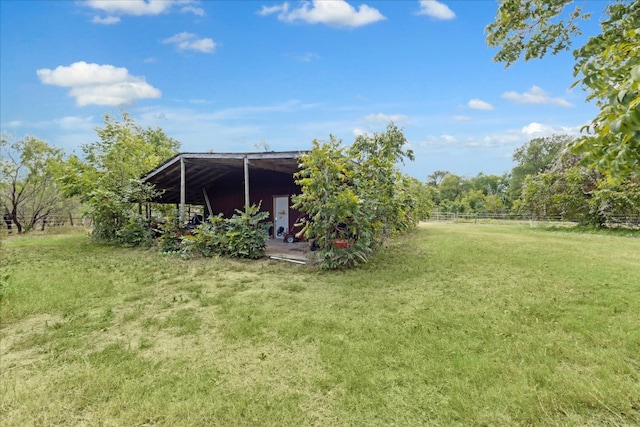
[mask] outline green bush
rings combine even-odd
[[[270,224],[265,222],[270,213],[260,211],[260,205],[252,205],[243,211],[239,210],[229,219],[225,219],[220,215],[210,218],[195,229],[189,238],[182,239],[181,250],[185,256],[194,253],[207,257],[220,256],[226,256],[240,258],[258,259],[265,255],[267,241],[269,237],[268,230]]]
[[[256,259],[264,256],[266,249],[267,241],[269,237],[268,230],[270,225],[264,221],[269,217],[269,212],[260,212],[260,206],[252,205],[243,211],[237,210],[235,214],[227,222],[227,227],[225,231],[227,254],[233,257]]]
[[[127,212],[128,219],[123,226],[116,230],[116,242],[122,246],[127,247],[152,246],[154,240],[154,233],[150,226],[150,222],[141,215],[133,212]]]
[[[183,247],[186,252],[195,251],[206,257],[211,257],[215,255],[225,255],[227,251],[226,225],[227,221],[220,214],[210,218],[194,229],[192,237],[185,241]]]
[[[180,251],[183,234],[179,224],[178,218],[174,215],[172,215],[167,218],[165,222],[157,227],[161,234],[160,238],[158,239],[159,249],[161,253],[172,253]]]

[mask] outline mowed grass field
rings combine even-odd
[[[3,245],[10,259],[9,280],[0,303],[0,426],[58,425],[63,426],[235,426],[248,425],[391,426],[502,426],[527,425],[621,426],[640,425],[640,238],[541,230],[525,226],[447,223],[422,225],[417,231],[388,245],[375,260],[357,271],[323,273],[301,265],[266,260],[245,262],[216,259],[183,260],[149,251],[92,246],[84,235],[30,236],[6,239]]]

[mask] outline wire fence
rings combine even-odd
[[[431,212],[429,219],[425,222],[437,222],[442,221],[472,223],[491,222],[520,223],[525,223],[539,225],[553,224],[558,225],[575,225],[579,223],[578,219],[564,217],[560,215],[556,216],[540,216],[524,215],[505,213],[461,213],[439,212]],[[636,215],[620,215],[618,216],[607,216],[604,226],[615,228],[629,228],[633,229],[640,228],[640,216]]]
[[[69,216],[62,216],[58,217],[48,217],[44,219],[37,220],[32,226],[28,221],[20,219],[24,231],[33,230],[44,230],[48,228],[54,228],[68,226],[89,228],[93,226],[93,218],[90,216],[75,217]],[[2,227],[10,232],[18,229],[17,226],[10,218],[5,217],[2,222]]]

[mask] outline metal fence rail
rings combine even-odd
[[[93,220],[91,216],[76,217],[64,216],[58,217],[49,217],[37,221],[31,229],[37,230],[41,230],[48,228],[65,226],[82,227],[91,227],[93,224]],[[5,229],[12,230],[16,230],[16,224],[10,219],[4,217],[1,227]],[[24,226],[26,221],[24,220],[19,222]]]

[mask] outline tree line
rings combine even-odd
[[[640,176],[630,175],[619,180],[613,180],[593,166],[584,163],[584,157],[575,153],[570,149],[576,138],[565,135],[555,135],[550,137],[534,138],[514,151],[513,158],[515,165],[512,170],[501,175],[486,175],[482,173],[470,178],[445,171],[436,171],[427,176],[426,184],[430,187],[435,210],[446,213],[463,214],[483,213],[522,216],[534,219],[554,218],[597,227],[610,227],[629,223],[638,225],[640,214]]]

